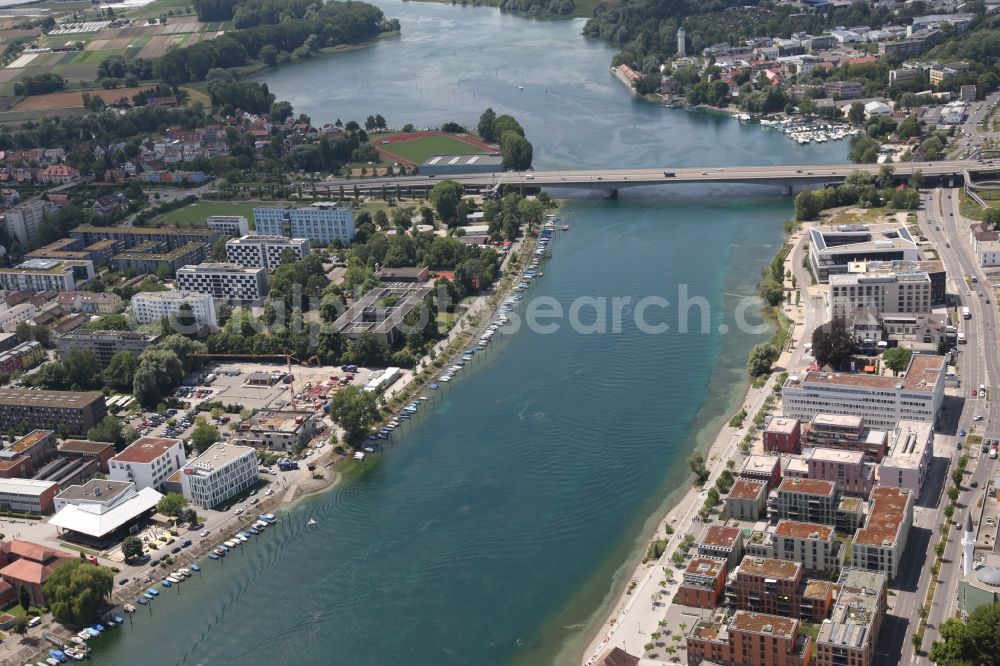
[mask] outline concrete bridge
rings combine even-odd
[[[841,182],[855,170],[877,175],[882,165],[856,164],[837,165],[785,165],[676,168],[672,167],[654,168],[575,170],[537,170],[521,172],[475,173],[439,175],[395,176],[355,179],[332,179],[316,185],[317,192],[332,190],[335,194],[341,186],[349,196],[357,186],[359,193],[375,193],[384,190],[391,196],[398,186],[404,191],[428,189],[441,180],[449,179],[461,183],[467,190],[488,191],[507,186],[552,190],[563,189],[586,189],[600,191],[613,198],[623,188],[666,185],[717,183],[756,184],[780,188],[787,194],[791,194],[794,186]],[[1000,175],[1000,160],[968,159],[948,161],[892,163],[897,178],[904,181],[915,171],[921,171],[926,182],[958,185],[970,177]]]

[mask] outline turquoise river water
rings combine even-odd
[[[574,225],[553,243],[554,254],[530,297],[550,297],[567,309],[577,297],[662,297],[675,304],[681,287],[709,304],[709,324],[702,332],[699,308],[688,309],[694,329],[682,335],[677,306],[647,308],[645,321],[670,325],[664,334],[645,333],[635,324],[635,308],[624,308],[620,333],[576,333],[564,318],[557,332],[505,334],[396,437],[386,455],[351,470],[334,490],[306,500],[282,516],[282,523],[220,562],[205,560],[202,578],[167,591],[127,627],[94,643],[99,663],[406,664],[573,664],[603,616],[672,492],[686,481],[685,457],[736,407],[744,389],[748,348],[768,335],[741,332],[733,315],[782,241],[782,224],[791,212],[791,200],[763,190],[691,188],[626,192],[618,201],[576,198],[560,213]],[[580,36],[582,21],[545,22],[504,15],[493,9],[386,0],[375,3],[403,23],[403,36],[355,51],[279,68],[264,77],[274,92],[319,123],[380,113],[392,124],[436,125],[451,120],[473,125],[484,106],[517,116],[535,146],[536,166],[626,166],[843,162],[847,145],[799,146],[773,132],[720,115],[667,110],[631,99],[606,69],[614,50]],[[593,308],[583,308],[582,322],[594,321]]]

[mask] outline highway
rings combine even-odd
[[[356,186],[360,189],[426,187],[439,180],[450,179],[470,188],[490,188],[497,185],[508,185],[549,188],[578,188],[612,190],[638,186],[703,183],[752,183],[783,186],[841,181],[853,172],[860,171],[875,175],[883,165],[873,164],[843,164],[839,165],[786,165],[677,168],[666,165],[654,168],[579,170],[538,170],[515,172],[457,174],[437,176],[386,176],[358,179],[331,178],[323,181],[322,187],[343,187],[349,192]],[[892,165],[897,175],[907,176],[919,169],[926,178],[950,178],[966,172],[1000,172],[1000,161],[965,160],[896,163]]]

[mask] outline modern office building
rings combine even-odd
[[[260,302],[267,293],[266,269],[262,268],[248,268],[228,263],[204,263],[184,267],[177,270],[176,282],[178,289],[188,291],[210,294],[216,299],[232,302],[247,303]]]
[[[37,292],[52,291],[74,291],[78,282],[92,279],[95,275],[93,262],[87,261],[63,261],[47,259],[31,259],[11,268],[0,268],[0,288],[9,291],[23,291],[28,290]]]
[[[160,227],[127,227],[123,226],[105,227],[90,225],[81,225],[70,230],[70,237],[79,240],[85,245],[91,245],[101,241],[111,240],[118,243],[120,249],[130,249],[147,242],[161,243],[171,249],[191,243],[198,243],[209,246],[220,237],[219,232],[213,229]]]
[[[837,600],[829,621],[821,623],[816,643],[815,666],[870,666],[884,662],[875,658],[875,647],[887,606],[887,580],[884,574],[853,568],[843,570],[839,579]]]
[[[404,284],[396,286],[377,287],[369,291],[351,305],[333,324],[334,329],[348,339],[355,339],[365,332],[373,333],[380,341],[389,344],[403,336],[400,327],[409,313],[415,308],[421,305],[425,296],[431,292],[431,287]],[[394,305],[384,306],[385,300],[394,298]]]
[[[739,520],[756,521],[766,512],[768,490],[766,482],[738,479],[733,485],[725,500],[727,513],[730,518]]]
[[[892,445],[888,455],[883,459],[878,471],[878,485],[909,489],[914,498],[919,498],[928,473],[933,453],[934,431],[931,423],[917,421],[901,420],[892,435]]]
[[[919,259],[919,252],[915,241],[905,225],[882,231],[873,231],[863,224],[833,228],[823,227],[814,227],[809,230],[809,255],[811,266],[819,281],[826,282],[830,275],[847,272],[849,265],[853,262],[873,260],[884,261],[914,261]]]
[[[714,664],[729,666],[808,666],[812,663],[813,647],[812,639],[801,631],[800,620],[740,610],[730,620],[702,619],[693,622],[687,636],[687,657],[689,665]]]
[[[776,490],[770,494],[768,504],[768,512],[772,519],[789,519],[801,522],[817,523],[834,526],[839,502],[835,482],[800,478],[784,478]]]
[[[0,393],[0,430],[7,432],[11,430],[24,432],[32,427],[50,430],[68,434],[84,434],[101,420],[107,413],[104,395],[100,392],[49,391],[25,389],[1,388]]]
[[[125,250],[114,256],[113,261],[118,271],[123,272],[131,271],[137,274],[150,273],[159,275],[162,270],[173,276],[181,267],[201,262],[206,258],[209,246],[200,242],[190,242],[172,247],[162,241],[147,241]]]
[[[184,496],[200,507],[208,509],[213,507],[256,484],[259,478],[256,450],[250,447],[221,443],[217,443],[208,448],[199,456],[182,467],[180,476]]]
[[[164,318],[175,319],[183,306],[187,306],[199,327],[215,330],[219,328],[214,299],[210,294],[188,291],[173,290],[156,292],[141,292],[133,295],[128,310],[137,323],[144,324],[159,322]]]
[[[854,567],[884,572],[890,581],[898,574],[902,557],[912,522],[914,498],[909,489],[878,486],[872,492],[868,517],[865,526],[857,530],[854,538],[851,562]]]
[[[327,202],[318,202],[306,207],[266,208],[254,208],[255,232],[262,235],[283,236],[288,238],[307,239],[315,244],[327,245],[338,243],[345,245],[349,244],[355,233],[352,205]]]
[[[287,411],[263,410],[251,416],[239,424],[234,433],[233,443],[267,450],[291,452],[306,445],[323,427],[321,422],[315,416],[315,412],[305,411]]]
[[[129,528],[153,513],[157,504],[163,495],[150,487],[137,489],[135,483],[105,479],[93,479],[83,484],[69,486],[55,497],[55,514],[48,523],[75,536],[91,542],[105,540],[117,534],[124,536]]]
[[[209,229],[215,231],[221,236],[242,236],[249,233],[249,226],[247,218],[242,216],[209,216],[206,221]]]
[[[142,437],[111,458],[109,465],[111,479],[120,481],[135,482],[137,489],[150,488],[161,490],[166,479],[180,469],[185,461],[185,454],[182,440],[152,437]]]
[[[913,420],[934,423],[943,400],[945,379],[946,361],[945,357],[920,354],[914,354],[904,375],[897,377],[849,373],[808,372],[804,377],[790,376],[782,388],[783,415],[805,421],[810,421],[819,414],[862,416],[872,427],[892,431],[900,420]]]
[[[69,439],[59,443],[57,447],[57,453],[60,457],[68,459],[80,459],[96,461],[100,472],[106,474],[110,472],[109,463],[115,453],[114,444],[110,443],[89,440]]]
[[[682,581],[678,589],[679,603],[688,606],[709,609],[716,609],[725,589],[727,568],[725,560],[717,557],[695,556],[688,564],[683,575]]]
[[[838,274],[829,276],[829,300],[828,315],[830,320],[840,320],[851,326],[859,309],[869,309],[877,314],[886,313],[930,313],[932,306],[932,287],[930,275],[920,272],[906,273],[870,274],[850,273]]]
[[[125,351],[137,356],[159,339],[158,335],[133,331],[106,330],[78,328],[61,336],[57,340],[57,345],[60,355],[65,355],[72,351],[89,351],[93,353],[97,362],[101,369],[107,368],[115,354]]]
[[[290,253],[294,260],[300,260],[309,254],[310,249],[309,240],[302,238],[290,238],[282,236],[247,235],[227,241],[225,245],[227,262],[247,267],[261,267],[273,271],[281,264],[286,252]]]
[[[55,204],[46,200],[39,198],[18,205],[5,211],[5,224],[8,236],[12,240],[16,240],[23,248],[27,248],[37,234],[38,227],[44,219],[46,215],[56,210]]]
[[[55,496],[59,489],[58,484],[53,482],[29,479],[9,478],[0,480],[0,510],[26,513],[41,514],[49,513],[52,509]]]

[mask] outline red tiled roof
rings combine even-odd
[[[177,439],[150,437],[142,437],[112,458],[112,461],[147,464],[157,459],[181,441]]]

